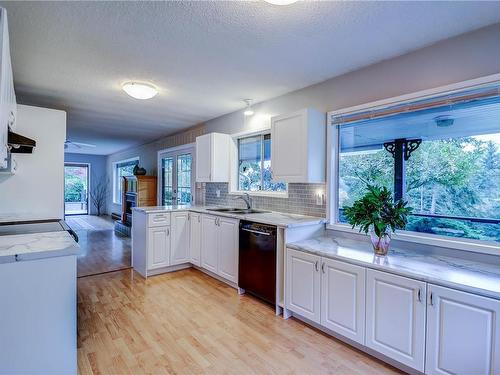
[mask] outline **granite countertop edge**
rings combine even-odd
[[[352,246],[351,250],[357,252],[367,258],[372,257],[372,261],[363,260],[335,253],[335,246],[332,242],[332,249],[329,251],[322,250],[314,247],[310,239],[293,243],[287,243],[286,247],[292,249],[367,268],[413,279],[433,284],[479,295],[490,298],[500,299],[500,269],[498,275],[491,273],[491,265],[478,262],[474,262],[460,259],[435,255],[424,256],[427,261],[417,259],[421,256],[412,251],[404,252],[409,255],[408,265],[411,267],[411,263],[423,266],[429,266],[429,273],[432,266],[436,267],[438,263],[444,260],[451,260],[457,264],[456,266],[438,265],[441,270],[454,273],[453,277],[456,278],[462,274],[464,280],[472,276],[476,278],[481,278],[483,283],[489,285],[497,285],[497,288],[487,288],[476,285],[450,280],[438,275],[430,275],[422,273],[417,270],[400,269],[388,266],[383,264],[384,260],[397,260],[396,263],[404,262],[404,257],[399,252],[404,250],[398,249],[398,253],[394,253],[390,251],[387,257],[377,257],[370,249],[370,245],[360,241],[359,242],[360,247]],[[341,245],[345,249],[349,249],[348,245]],[[335,241],[328,237],[331,242]]]
[[[278,212],[272,211],[264,213],[248,214],[235,214],[224,212],[211,211],[210,208],[217,208],[220,206],[191,206],[186,205],[182,206],[163,206],[141,207],[134,207],[132,211],[137,211],[148,214],[153,213],[184,211],[188,211],[213,215],[257,222],[264,224],[274,225],[285,228],[292,228],[304,226],[324,224],[328,222],[325,218],[303,215]]]

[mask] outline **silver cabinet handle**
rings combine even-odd
[[[258,234],[269,236],[271,234],[269,233],[263,232],[255,230],[243,228],[240,230],[253,233]]]
[[[201,215],[198,215],[198,221],[200,224],[201,220]]]
[[[167,229],[167,236],[171,235],[170,234],[170,231],[168,227]]]
[[[319,261],[316,261],[315,264],[315,268],[318,273],[319,270]]]
[[[419,302],[422,302],[421,295],[421,289],[419,288],[417,292],[417,297]]]
[[[187,218],[188,221],[190,221],[190,213],[188,213]]]
[[[433,294],[434,293],[430,292],[429,303],[432,307],[434,305],[433,300]]]
[[[325,273],[325,264],[323,261],[321,268],[323,273]]]

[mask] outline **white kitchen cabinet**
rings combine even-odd
[[[500,314],[500,301],[447,288],[429,284],[427,315],[427,334],[426,363],[425,374],[450,374],[477,375],[500,374],[500,322],[498,318]]]
[[[182,211],[180,212],[173,212],[171,215],[171,242],[170,261],[170,265],[174,265],[187,263],[190,261],[189,242],[190,238],[189,227],[189,211]]]
[[[212,272],[217,273],[218,260],[217,247],[217,224],[218,217],[210,215],[202,215],[201,224],[201,266],[206,269]]]
[[[368,269],[366,276],[366,346],[371,348],[397,361],[422,372],[424,371],[426,300],[426,283],[403,277]]]
[[[196,138],[196,182],[229,182],[230,168],[230,144],[231,138],[228,134],[214,133],[209,133]]]
[[[201,214],[197,213],[189,212],[190,224],[190,239],[189,244],[190,252],[189,250],[190,256],[190,262],[196,266],[200,266],[201,264]]]
[[[7,146],[8,140],[8,129],[14,129],[17,112],[17,107],[13,81],[13,75],[11,63],[7,14],[5,8],[0,8],[0,37],[1,47],[0,52],[1,56],[0,63],[0,169],[8,168],[10,172],[14,170],[10,167],[14,165],[8,165],[8,150]]]
[[[222,277],[232,282],[237,283],[238,281],[238,256],[239,252],[238,233],[239,233],[238,220],[224,217],[220,217],[218,221],[218,274]]]
[[[148,269],[151,270],[158,268],[165,267],[170,265],[170,227],[151,227],[148,231],[147,248],[148,246]]]
[[[321,295],[321,325],[354,341],[364,344],[365,334],[365,268],[334,260],[322,258]]]
[[[326,181],[326,114],[313,109],[305,109],[292,113],[271,118],[271,161],[273,180],[292,183],[322,183]]]
[[[316,323],[320,323],[320,308],[321,296],[320,292],[321,284],[321,278],[320,267],[321,257],[307,253],[287,248],[286,271],[287,282],[285,291],[286,299],[285,303],[286,308]]]

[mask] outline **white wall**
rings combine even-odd
[[[459,82],[500,72],[500,23],[479,30],[442,41],[428,47],[354,71],[258,104],[254,106],[255,115],[244,119],[243,110],[231,113],[206,122],[206,132],[237,133],[269,126],[271,116],[287,113],[306,107],[313,107],[324,112],[348,107]]]
[[[0,176],[0,216],[7,214],[16,214],[36,218],[64,218],[64,143],[66,136],[66,112],[62,111],[23,105],[19,105],[15,132],[35,140],[37,145],[32,154],[15,154],[18,166],[16,175]]]

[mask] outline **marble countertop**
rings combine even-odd
[[[500,266],[430,253],[419,252],[395,248],[390,250],[386,257],[379,257],[375,256],[369,242],[343,239],[337,239],[329,237],[320,237],[288,244],[288,248],[294,249],[334,259],[345,261],[349,263],[396,274],[443,286],[474,293],[493,298],[500,299]]]
[[[0,263],[9,263],[19,261],[31,260],[70,255],[77,255],[80,249],[79,245],[75,242],[72,236],[66,231],[12,235],[0,236]]]
[[[311,225],[323,224],[327,222],[325,218],[302,215],[277,212],[271,212],[248,214],[237,214],[225,212],[218,212],[207,210],[210,208],[217,208],[217,206],[185,205],[173,205],[170,206],[135,207],[133,210],[145,213],[156,213],[168,211],[172,212],[177,211],[189,211],[203,213],[252,221],[264,224],[268,224],[286,228],[297,227]]]
[[[0,223],[21,222],[26,221],[49,220],[60,220],[60,218],[51,218],[50,216],[44,215],[34,215],[31,213],[8,213],[6,214],[0,214]]]

